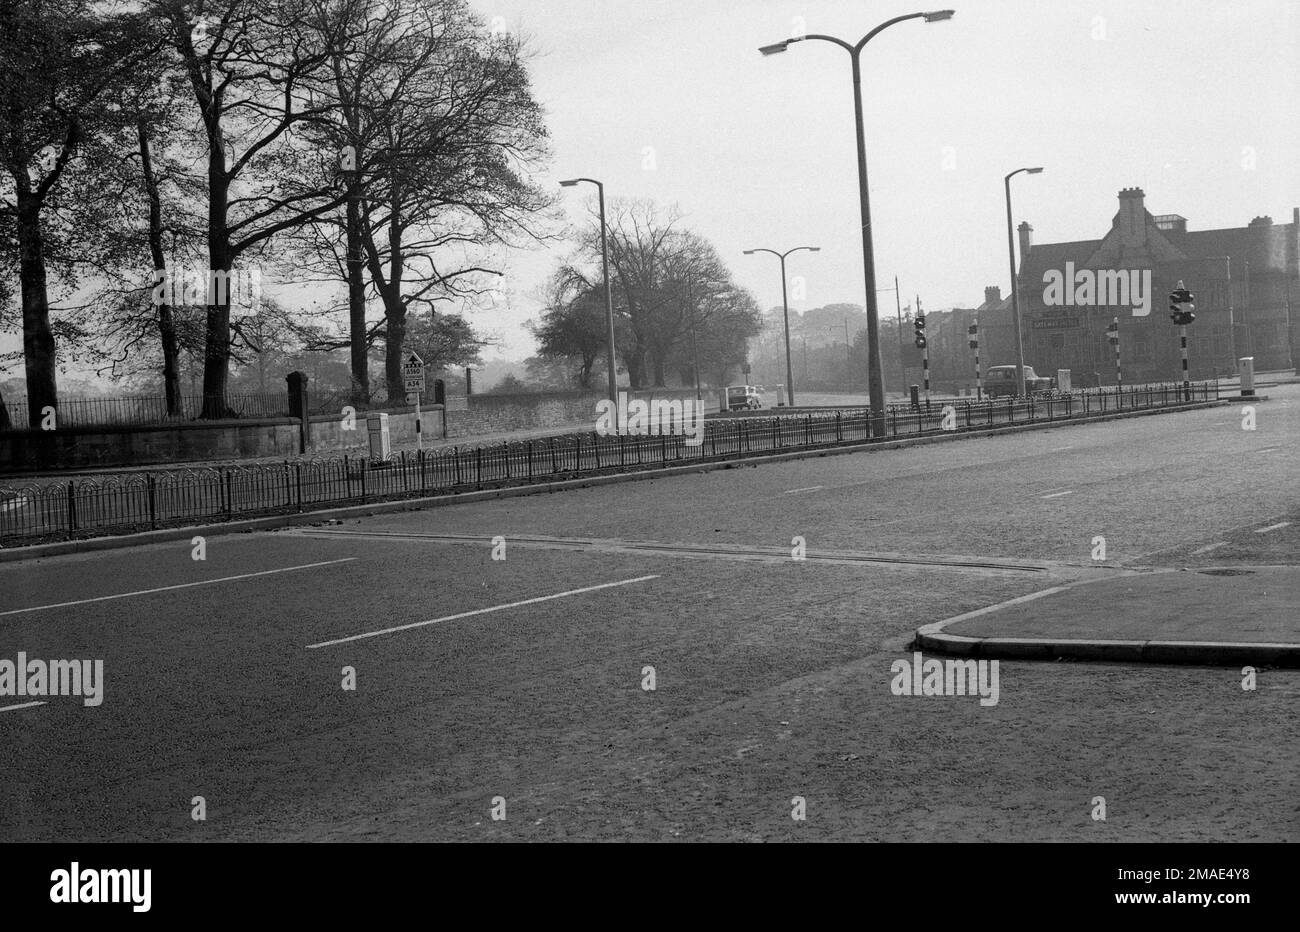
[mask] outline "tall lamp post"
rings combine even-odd
[[[1007,224],[1013,318],[1013,326],[1015,334],[1016,366],[1016,397],[1024,397],[1026,393],[1024,373],[1024,357],[1020,310],[1018,299],[1018,286],[1010,188],[1010,179],[1020,173],[1038,174],[1043,171],[1043,167],[1019,168],[1005,176],[1004,181],[1006,197]]]
[[[562,187],[571,187],[583,182],[592,183],[598,190],[601,233],[602,265],[605,285],[607,336],[608,378],[608,394],[615,413],[618,409],[613,305],[612,296],[612,283],[609,272],[605,202],[603,183],[590,178],[577,178],[560,181]]]
[[[802,246],[788,250],[784,253],[780,253],[774,250],[763,248],[744,250],[744,255],[751,255],[761,252],[765,252],[777,256],[780,261],[782,282],[784,325],[784,340],[786,353],[787,373],[787,399],[789,406],[794,407],[794,398],[789,326],[787,288],[785,263],[786,257],[796,252],[803,250],[814,252],[820,251],[820,247]]]
[[[872,30],[855,45],[831,36],[817,34],[794,37],[759,49],[764,56],[785,52],[790,44],[805,40],[828,41],[848,51],[851,57],[857,147],[863,258],[867,315],[869,374],[869,396],[871,411],[871,435],[883,436],[885,428],[885,399],[876,294],[876,285],[871,227],[864,127],[860,55],[869,41],[889,26],[911,19],[922,18],[928,23],[949,20],[954,14],[953,9],[909,14],[889,19]]]

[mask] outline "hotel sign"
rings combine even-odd
[[[1031,329],[1038,330],[1077,329],[1080,325],[1080,319],[1076,317],[1055,316],[1035,319],[1031,320]]]

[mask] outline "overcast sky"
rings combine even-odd
[[[1300,126],[1293,117],[1300,66],[1300,8],[1283,0],[1099,0],[955,0],[956,17],[946,22],[908,21],[877,35],[864,54],[865,112],[878,285],[891,288],[897,274],[906,305],[917,292],[928,309],[980,303],[985,285],[1009,286],[1002,176],[1017,167],[1043,165],[1044,174],[1014,179],[1015,221],[1029,220],[1037,242],[1098,238],[1108,230],[1121,187],[1141,186],[1152,214],[1182,213],[1192,230],[1239,226],[1264,213],[1283,223],[1300,203]],[[826,42],[805,42],[769,58],[756,51],[800,28],[855,41],[886,18],[927,8],[890,3],[758,0],[471,0],[486,19],[532,36],[534,92],[546,108],[555,157],[549,181],[581,174],[604,180],[609,196],[649,197],[682,208],[686,225],[710,239],[764,308],[781,303],[779,269],[773,256],[743,257],[744,248],[819,245],[822,252],[791,257],[789,274],[807,276],[805,307],[864,301],[849,55]],[[471,320],[506,337],[506,355],[522,355],[531,348],[517,326],[535,311],[532,293],[569,246],[506,256],[508,307],[476,311]],[[588,197],[579,187],[564,194],[569,218],[580,220]]]
[[[897,275],[906,305],[918,292],[928,310],[979,304],[985,285],[1009,286],[1002,176],[1017,167],[1043,165],[1045,173],[1014,180],[1015,221],[1029,220],[1037,243],[1098,238],[1108,230],[1121,187],[1141,186],[1152,214],[1181,213],[1193,230],[1242,226],[1259,214],[1284,224],[1300,201],[1300,128],[1293,105],[1300,96],[1300,6],[1286,0],[955,0],[956,17],[941,23],[904,22],[876,36],[864,55],[864,94],[878,285],[889,288]],[[794,308],[864,302],[849,55],[826,42],[801,42],[783,54],[764,58],[756,50],[801,30],[854,40],[893,16],[925,9],[896,3],[759,0],[470,0],[487,22],[532,37],[534,91],[547,110],[554,160],[542,184],[581,174],[603,180],[610,196],[648,197],[682,209],[685,225],[710,239],[764,308],[781,303],[779,268],[773,256],[742,256],[744,248],[818,245],[822,252],[791,257],[790,275],[806,277],[807,293]],[[573,245],[561,242],[549,248],[502,253],[504,301],[466,314],[476,327],[503,340],[486,358],[524,357],[534,349],[521,325],[537,313],[537,288]],[[562,193],[569,219],[580,222],[592,196],[587,186]],[[16,332],[0,339],[5,350],[20,346]],[[884,293],[881,307],[893,309],[894,295]]]

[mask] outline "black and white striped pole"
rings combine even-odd
[[[1184,401],[1191,401],[1191,392],[1188,363],[1187,338],[1186,327],[1195,320],[1194,307],[1194,295],[1184,287],[1183,281],[1179,280],[1176,289],[1169,294],[1171,314],[1170,318],[1179,328]]]
[[[1111,325],[1107,329],[1107,339],[1113,345],[1115,352],[1115,358],[1117,381],[1117,391],[1122,393],[1122,373],[1120,343],[1118,321],[1118,317],[1114,317]]]
[[[919,296],[916,297],[916,315],[914,319],[914,343],[916,347],[922,350],[923,372],[923,383],[927,409],[929,405],[930,382],[928,344],[924,331],[926,325],[924,312],[922,311]]]
[[[982,372],[980,364],[978,332],[978,318],[974,318],[968,329],[969,338],[969,347],[974,350],[976,386],[977,392],[977,400],[982,399]]]

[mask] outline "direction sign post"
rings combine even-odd
[[[404,384],[408,402],[413,400],[415,419],[415,428],[417,443],[417,450],[422,451],[421,413],[419,405],[421,393],[425,390],[424,361],[412,351],[402,366]]]

